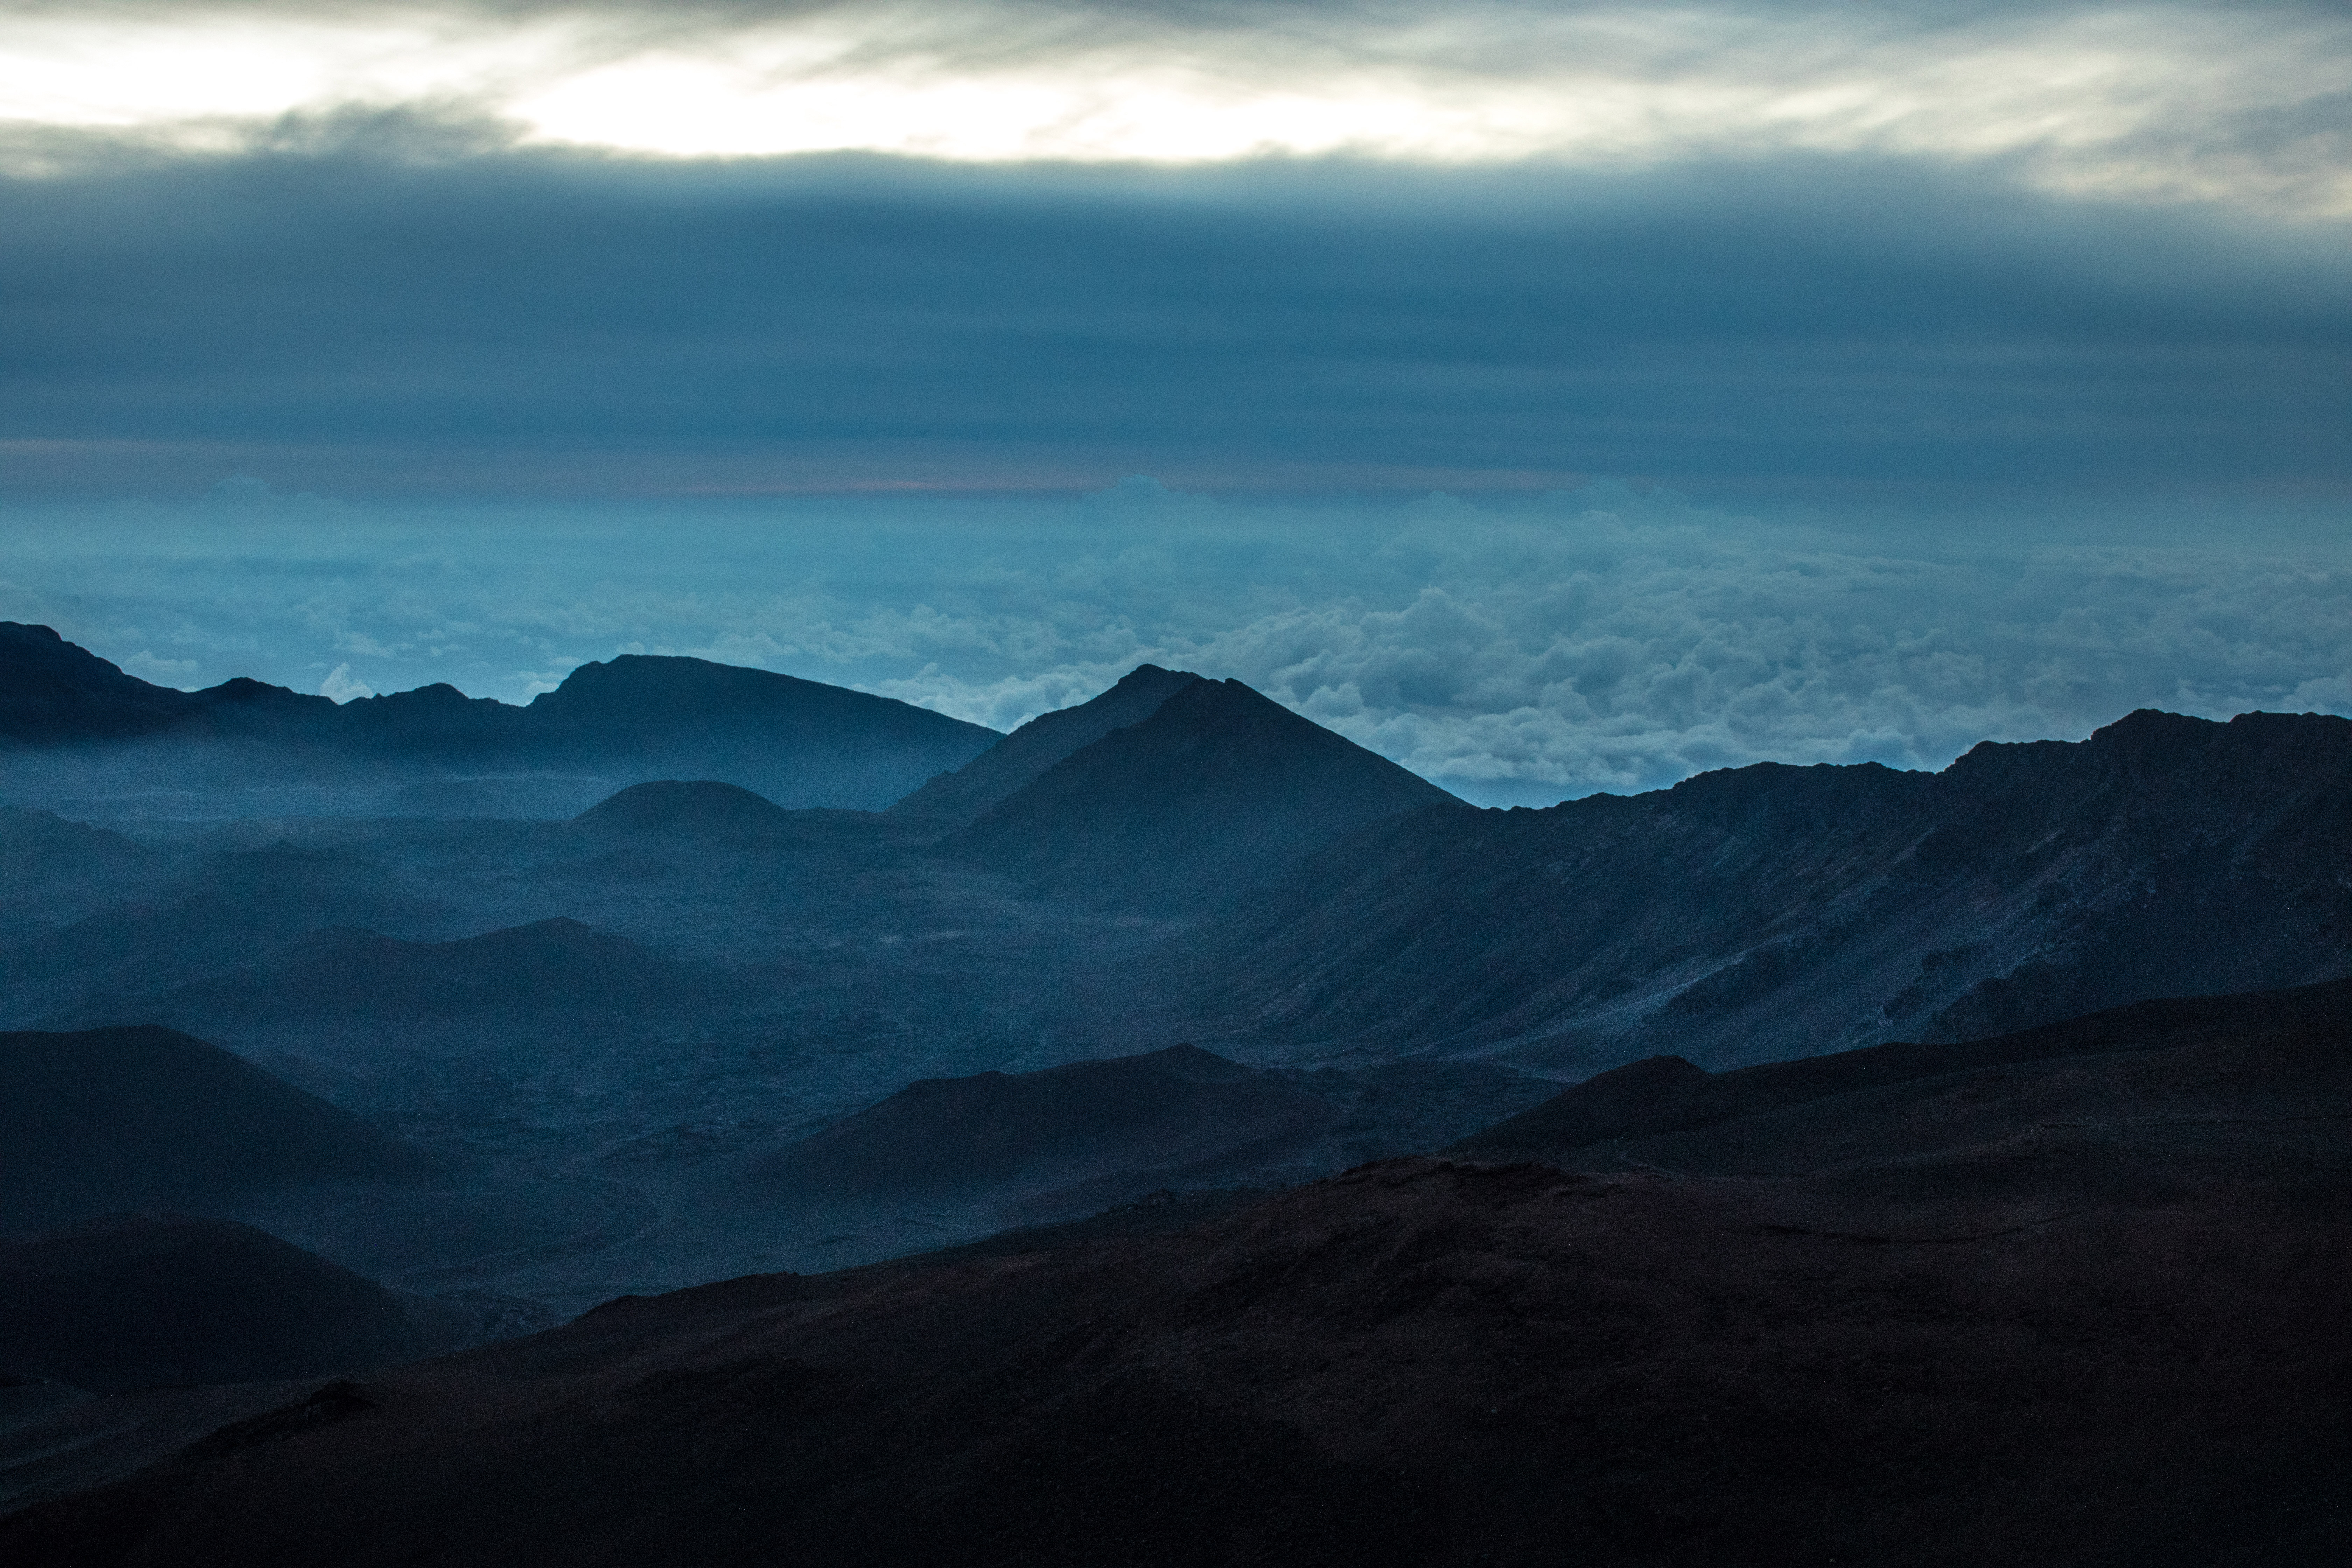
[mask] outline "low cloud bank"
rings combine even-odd
[[[1737,517],[1615,485],[1492,507],[1436,496],[1407,505],[1305,508],[1220,503],[1136,479],[1076,503],[793,503],[548,514],[393,515],[238,487],[193,507],[10,513],[21,547],[0,579],[0,616],[47,622],[132,670],[191,686],[250,673],[308,690],[397,689],[443,679],[471,693],[522,701],[583,661],[624,652],[687,653],[855,686],[1001,728],[1093,695],[1142,659],[1240,679],[1469,798],[1490,804],[1546,804],[1570,795],[1655,787],[1703,769],[1769,759],[1937,767],[1980,739],[2074,738],[2137,706],[2220,717],[2253,708],[2352,713],[2352,551],[2307,540],[2252,548],[2021,541],[1922,529],[1838,531]]]

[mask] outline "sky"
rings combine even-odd
[[[881,691],[1002,727],[1096,691],[1141,658],[1239,678],[1475,800],[1528,805],[1765,758],[1937,766],[1979,738],[2075,737],[2132,708],[2352,707],[2352,15],[2329,5],[1051,4],[17,4],[0,32],[0,616],[44,620],[147,678],[191,686],[245,672],[342,697],[439,679],[513,701],[615,651],[691,651]]]

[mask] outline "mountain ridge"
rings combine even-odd
[[[2146,995],[2278,987],[2352,973],[2352,890],[2329,870],[2352,846],[2352,721],[2323,715],[2243,715],[2224,724],[2142,710],[2078,742],[1981,743],[1939,773],[1768,763],[1702,774],[1642,796],[1594,796],[1538,811],[1425,813],[1371,825],[1330,846],[1173,957],[1213,977],[1217,998],[1200,1003],[1204,1033],[1343,1050],[1414,1049],[1492,1057],[1544,1070],[1590,1072],[1665,1050],[1718,1068],[1911,1037],[1929,1040],[1993,1035]]]
[[[776,673],[684,657],[630,655],[580,665],[557,687],[520,706],[467,697],[445,682],[341,703],[241,677],[194,692],[151,685],[38,626],[0,622],[0,749],[19,765],[47,753],[105,757],[142,746],[250,752],[247,767],[283,773],[305,756],[317,764],[410,775],[573,766],[657,776],[716,777],[793,804],[881,808],[942,769],[956,769],[1001,740],[997,731],[898,700]]]
[[[1072,899],[1105,906],[1199,913],[1275,879],[1318,848],[1364,825],[1428,806],[1472,809],[1433,784],[1265,698],[1237,680],[1195,679],[1163,695],[1144,719],[1112,729],[1067,753],[940,842],[940,855],[1014,879],[1031,896]]]

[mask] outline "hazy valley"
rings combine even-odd
[[[148,686],[35,626],[0,630],[0,1504],[63,1498],[197,1444],[89,1513],[68,1500],[0,1525],[24,1562],[191,1560],[190,1530],[257,1541],[250,1561],[298,1561],[328,1527],[286,1500],[326,1483],[380,1556],[424,1549],[361,1472],[419,1475],[421,1436],[456,1423],[497,1473],[508,1437],[591,1406],[625,1445],[674,1430],[720,1493],[752,1484],[730,1458],[785,1446],[833,1561],[1139,1561],[1170,1501],[1129,1476],[1087,1480],[1077,1450],[1142,1409],[1190,1436],[1131,1461],[1222,1500],[1216,1562],[1533,1561],[1536,1540],[1580,1541],[1623,1562],[1779,1561],[1759,1541],[1879,1554],[1932,1523],[1944,1562],[1989,1561],[2058,1517],[2049,1489],[2184,1485],[2155,1450],[2064,1447],[2157,1400],[2236,1434],[2199,1497],[2344,1436],[2309,1399],[2344,1369],[2310,1339],[2352,1307],[2336,1234],[2352,1165],[2342,980],[2352,973],[2352,721],[2132,713],[2081,742],[1979,746],[1940,773],[1765,764],[1542,810],[1477,810],[1242,686],[1152,668],[1004,737],[883,699],[688,659],[620,658],[518,709],[431,689],[338,705],[245,682],[190,694]],[[500,1531],[587,1530],[596,1489],[660,1489],[579,1460],[562,1483],[513,1472],[514,1518],[493,1529],[445,1476],[448,1561],[501,1561]],[[1921,1438],[1975,1490],[1888,1511],[1910,1461],[1880,1441],[1940,1388],[1955,1401]],[[2113,1341],[2125,1359],[2195,1334],[2237,1349],[2144,1387],[2080,1370],[2063,1346]],[[1050,1552],[997,1496],[1034,1483],[1118,1497]],[[1709,1471],[1681,1439],[1728,1378],[1713,1441],[1750,1454],[1835,1427],[1823,1457]],[[824,1462],[909,1422],[969,1442],[849,1481]],[[2273,1551],[2347,1539],[2341,1503],[2304,1460]],[[1508,1458],[1526,1447],[1618,1456],[1557,1498]],[[857,1500],[923,1468],[933,1500],[886,1530]],[[655,1512],[703,1561],[756,1560],[754,1541]],[[1747,1334],[1806,1377],[1726,1370]],[[971,1365],[950,1373],[913,1346],[962,1334]],[[1786,1326],[1811,1312],[1852,1328],[1833,1351]],[[1636,1384],[1622,1415],[1560,1415]],[[599,1523],[615,1562],[652,1539]],[[205,1303],[171,1338],[165,1300]]]

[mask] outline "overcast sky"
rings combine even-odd
[[[2074,732],[2137,705],[2346,707],[2344,562],[2352,452],[2352,20],[2339,6],[1069,5],[25,5],[0,23],[0,614],[70,622],[105,653],[184,685],[247,671],[341,693],[446,678],[510,700],[622,646],[693,649],[891,692],[1001,725],[1090,692],[1141,656],[1238,675],[1435,777],[1517,800],[1643,784],[1759,756],[1938,763],[1976,737]]]

